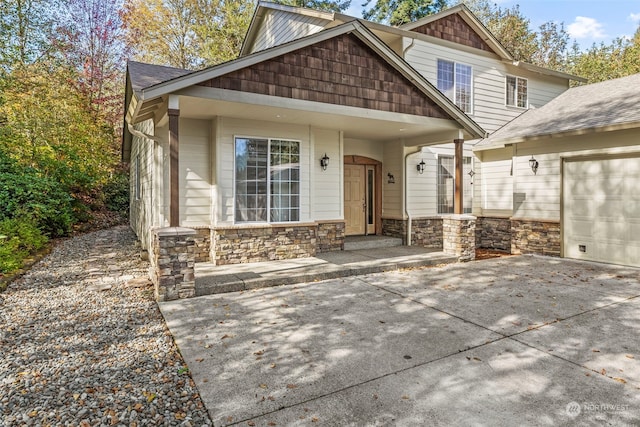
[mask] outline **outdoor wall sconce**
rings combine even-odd
[[[330,158],[328,157],[326,153],[325,153],[323,157],[320,160],[320,165],[324,171],[325,170],[326,170],[329,164],[329,162]]]
[[[423,158],[419,164],[417,164],[417,171],[421,174],[425,173],[424,172],[425,164]]]
[[[390,173],[387,174],[388,178],[388,184],[394,184],[395,182],[395,180],[394,175],[393,175]]]
[[[539,162],[535,159],[533,155],[532,155],[530,160],[529,158],[529,165],[531,168],[535,176],[537,173],[537,171],[539,166]]]

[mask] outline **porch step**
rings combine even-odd
[[[372,249],[402,246],[402,239],[388,236],[382,236],[372,235],[370,236],[350,236],[345,238],[344,247],[345,251],[357,250]]]
[[[457,257],[445,254],[438,249],[431,249],[414,246],[398,246],[350,251],[338,251],[319,254],[315,257],[256,263],[215,266],[211,263],[195,263],[195,278],[196,296],[249,290],[274,286],[287,285],[390,271],[406,268],[415,268],[433,266],[458,262]]]

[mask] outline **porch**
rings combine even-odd
[[[440,249],[427,248],[416,246],[395,246],[397,239],[381,236],[371,236],[375,239],[358,239],[346,238],[345,243],[345,250],[318,254],[314,257],[253,263],[225,265],[215,265],[211,263],[195,263],[195,296],[232,292],[268,287],[316,281],[409,268],[422,267],[457,262],[458,256],[446,254]]]

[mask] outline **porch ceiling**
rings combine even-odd
[[[415,139],[424,140],[424,144],[459,138],[460,125],[453,120],[440,119],[342,106],[286,99],[279,105],[266,105],[184,96],[180,97],[180,116],[184,118],[211,119],[217,116],[275,122],[308,126],[325,129],[343,130],[345,138],[367,139],[373,141],[406,140],[415,146]]]

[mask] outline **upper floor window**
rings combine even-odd
[[[528,98],[527,79],[511,76],[506,76],[506,105],[518,107],[523,108],[528,108]]]
[[[235,222],[278,222],[299,221],[299,185],[300,181],[299,172],[299,142],[275,139],[249,138],[243,138],[237,137],[235,143]]]
[[[466,113],[472,113],[472,70],[471,66],[438,59],[437,64],[437,88],[457,105],[460,109]]]

